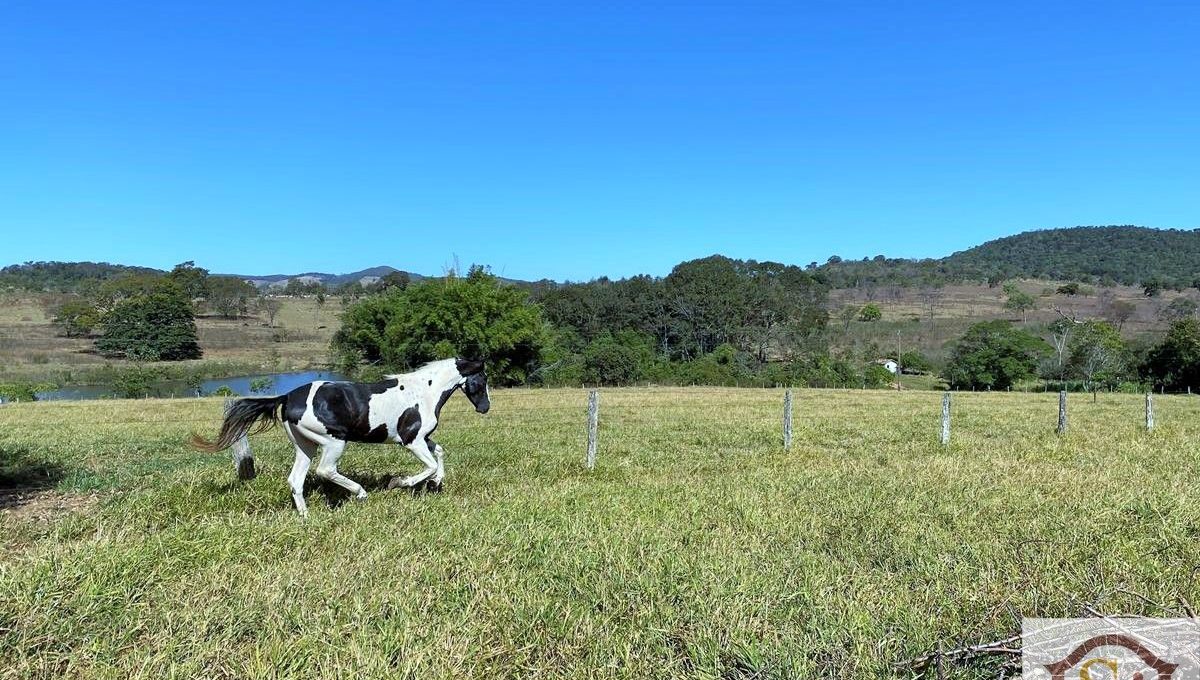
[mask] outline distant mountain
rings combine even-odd
[[[334,288],[355,281],[367,285],[390,273],[402,271],[390,266],[381,265],[346,274],[333,274],[318,272],[309,272],[294,274],[249,275],[239,274],[228,275],[246,280],[259,287],[284,287],[290,279],[298,279],[305,283],[322,283],[328,288]],[[418,274],[408,272],[411,281],[418,281],[428,277]]]
[[[823,266],[813,262],[807,267],[835,289],[882,285],[911,286],[939,286],[947,283],[1027,278],[1135,285],[1156,281],[1169,288],[1183,288],[1200,284],[1200,230],[1155,229],[1128,225],[1083,227],[1031,231],[991,241],[941,258],[916,259],[890,258],[881,255],[860,260],[845,260],[832,256]],[[33,262],[0,268],[0,287],[52,291],[78,291],[93,283],[132,273],[163,273],[154,269],[104,263]],[[313,272],[263,275],[247,274],[230,275],[253,282],[260,287],[283,287],[293,278],[334,288],[356,280],[366,285],[398,269],[384,265],[344,274]],[[529,282],[500,278],[513,285],[533,285]],[[410,280],[417,281],[430,277],[409,272]]]
[[[826,264],[814,267],[833,287],[846,288],[868,285],[938,285],[951,282],[1001,280],[1011,278],[1025,278],[1139,285],[1155,280],[1167,287],[1190,287],[1200,279],[1200,230],[1157,229],[1127,226],[1091,226],[1031,231],[999,239],[938,259],[897,259],[880,256],[854,261],[831,258]]]

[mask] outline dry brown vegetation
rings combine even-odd
[[[204,355],[203,361],[219,361],[276,370],[306,368],[326,361],[330,339],[339,326],[340,299],[330,295],[323,306],[319,306],[315,298],[280,298],[283,305],[272,326],[267,326],[267,316],[261,313],[235,319],[230,319],[204,314],[197,317],[197,333]],[[94,352],[92,339],[64,337],[53,324],[50,311],[60,298],[52,294],[0,293],[0,377],[44,379],[64,369],[88,369],[110,364],[122,365],[128,362],[103,357]]]

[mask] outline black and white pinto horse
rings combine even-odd
[[[230,404],[216,440],[211,442],[193,434],[192,444],[199,449],[213,453],[233,446],[249,434],[261,432],[282,420],[283,429],[295,447],[295,459],[288,480],[298,512],[308,514],[302,488],[312,460],[320,449],[316,474],[354,494],[360,500],[368,496],[362,486],[338,472],[337,465],[348,442],[382,443],[391,440],[406,446],[425,468],[401,481],[399,487],[416,488],[424,483],[426,490],[441,491],[444,477],[443,448],[430,438],[436,429],[442,406],[460,387],[479,413],[487,413],[491,405],[483,361],[448,359],[426,364],[412,373],[388,376],[379,383],[315,381],[278,397],[242,398]],[[254,477],[253,459],[246,446],[235,446],[234,461],[241,479]]]

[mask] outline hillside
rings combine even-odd
[[[145,267],[89,262],[28,262],[21,264],[14,264],[0,269],[0,290],[13,289],[39,292],[78,293],[100,282],[129,274],[166,274],[164,270]],[[259,287],[275,286],[282,287],[291,279],[298,279],[307,283],[321,283],[332,289],[351,282],[370,282],[389,273],[401,271],[393,267],[384,265],[344,274],[333,274],[318,272],[261,275],[249,274],[214,274],[214,276],[231,276],[249,281]],[[408,272],[410,279],[416,281],[424,279],[424,275]]]
[[[938,259],[900,259],[881,257],[848,262],[835,257],[817,269],[834,288],[847,288],[877,285],[919,286],[1007,279],[1076,280],[1089,283],[1138,285],[1155,280],[1170,288],[1192,287],[1200,273],[1200,230],[1166,230],[1132,226],[1100,226],[1031,231],[999,239]]]
[[[259,287],[284,287],[290,279],[298,279],[306,283],[320,283],[329,288],[336,288],[345,284],[355,282],[369,284],[390,273],[402,271],[390,266],[384,265],[369,268],[345,274],[334,274],[319,272],[307,272],[296,274],[275,274],[265,275],[243,274],[228,274],[248,281]],[[410,279],[416,281],[423,279],[422,275],[408,272]]]

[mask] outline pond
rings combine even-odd
[[[251,382],[265,379],[270,381],[270,386],[257,393],[265,396],[285,393],[297,387],[316,380],[345,380],[344,376],[334,372],[309,370],[309,371],[273,373],[239,376],[206,380],[201,383],[200,390],[202,395],[209,395],[221,387],[226,386],[239,395],[246,396],[252,395]],[[112,386],[101,385],[81,385],[37,393],[38,400],[78,400],[112,398],[116,395]],[[149,397],[196,397],[194,389],[189,387],[182,381],[164,381],[153,385],[150,389]]]

